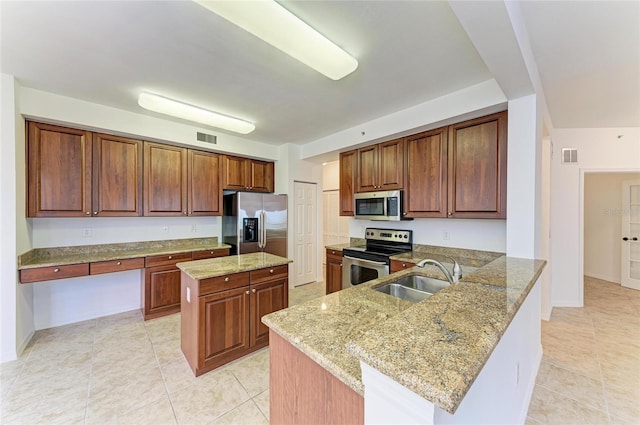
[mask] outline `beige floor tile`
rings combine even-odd
[[[540,422],[534,419],[529,416],[527,416],[525,421],[525,425],[543,425],[542,422]]]
[[[604,392],[601,381],[583,376],[559,367],[543,358],[537,377],[536,384],[554,392],[559,393],[574,400],[602,411],[606,411],[606,406]]]
[[[620,361],[611,362],[607,361],[602,361],[601,364],[602,375],[605,386],[610,385],[626,388],[637,388],[640,384],[640,367],[635,363]]]
[[[325,295],[326,291],[324,282],[315,282],[295,287],[289,291],[289,306],[297,305],[318,297]]]
[[[167,395],[151,403],[129,412],[126,414],[115,417],[107,418],[102,418],[95,422],[88,420],[85,425],[120,425],[124,424],[147,425],[176,425],[177,423],[171,404]]]
[[[267,390],[253,398],[259,408],[264,415],[268,421],[270,418],[270,407],[269,390]]]
[[[638,420],[629,420],[626,418],[614,415],[610,415],[610,425],[638,425]]]
[[[97,378],[92,375],[87,410],[87,420],[93,423],[98,423],[120,415],[127,414],[132,411],[166,396],[166,390],[158,366],[154,369],[131,373]]]
[[[197,384],[170,395],[171,402],[179,424],[189,424],[193,425],[208,424],[222,415],[250,399],[249,395],[240,384],[230,371],[225,370],[218,372],[210,372],[205,380],[201,380]]]
[[[0,363],[0,400],[5,397],[11,388],[13,384],[22,370],[25,364],[24,360],[16,360],[3,363]]]
[[[198,385],[202,381],[206,381],[210,379],[209,374],[216,372],[210,372],[201,376],[196,378],[187,361],[181,354],[172,360],[161,364],[160,366],[163,378],[165,382],[169,394],[172,394],[194,385]]]
[[[578,347],[572,347],[561,340],[552,340],[543,336],[542,341],[543,349],[544,353],[548,360],[559,366],[571,371],[597,379],[601,377],[600,367],[597,358],[597,351]]]
[[[268,422],[253,400],[249,400],[215,420],[210,424],[215,425],[267,425]]]
[[[267,347],[254,354],[248,356],[230,365],[228,368],[236,377],[242,385],[252,397],[261,393],[269,388],[269,352]]]
[[[34,342],[38,343],[43,341],[52,340],[58,340],[62,337],[66,336],[79,337],[92,337],[96,327],[96,319],[85,321],[67,325],[41,330],[37,331],[34,336]]]
[[[536,384],[529,409],[528,416],[537,421],[544,424],[575,424],[588,425],[586,424],[600,425],[608,423],[608,415],[604,412],[578,402],[572,399],[547,389]]]
[[[7,396],[2,398],[2,416],[0,423],[5,424],[13,423],[32,424],[80,424],[84,422],[87,390],[86,383],[80,383],[71,378],[67,381],[57,380],[45,380],[33,385],[21,385],[13,388]]]
[[[609,412],[613,415],[629,423],[640,424],[640,387],[636,386],[636,388],[622,388],[609,385],[605,385],[605,393],[608,405]]]

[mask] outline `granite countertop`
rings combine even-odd
[[[18,270],[42,267],[72,264],[76,264],[143,257],[157,255],[205,250],[228,249],[231,245],[220,244],[217,237],[158,241],[151,241],[124,243],[91,245],[47,248],[36,248],[18,257]]]
[[[177,263],[177,267],[192,278],[198,280],[225,275],[242,272],[277,266],[294,262],[290,259],[262,252],[252,253],[185,262]]]
[[[262,317],[264,323],[355,391],[362,395],[364,391],[359,363],[360,359],[446,411],[454,413],[543,269],[545,261],[513,258],[502,255],[490,261],[497,253],[493,253],[483,260],[476,259],[479,267],[466,274],[461,281],[440,291],[424,301],[412,303],[370,289],[410,273],[442,278],[441,272],[436,267],[411,268]]]

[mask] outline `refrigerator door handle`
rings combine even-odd
[[[267,235],[266,222],[266,213],[263,209],[263,211],[261,211],[262,227],[262,244],[261,248],[266,248]]]

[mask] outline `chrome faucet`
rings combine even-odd
[[[462,270],[460,266],[455,259],[447,256],[453,263],[453,268],[451,273],[443,264],[436,260],[430,259],[425,259],[419,262],[416,266],[423,268],[427,264],[435,265],[441,270],[446,277],[450,284],[452,284],[459,281],[460,278],[462,278]]]

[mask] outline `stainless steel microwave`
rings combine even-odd
[[[394,191],[387,191],[360,193],[354,194],[354,213],[356,219],[391,221],[398,221],[403,220],[403,192],[399,190]]]

